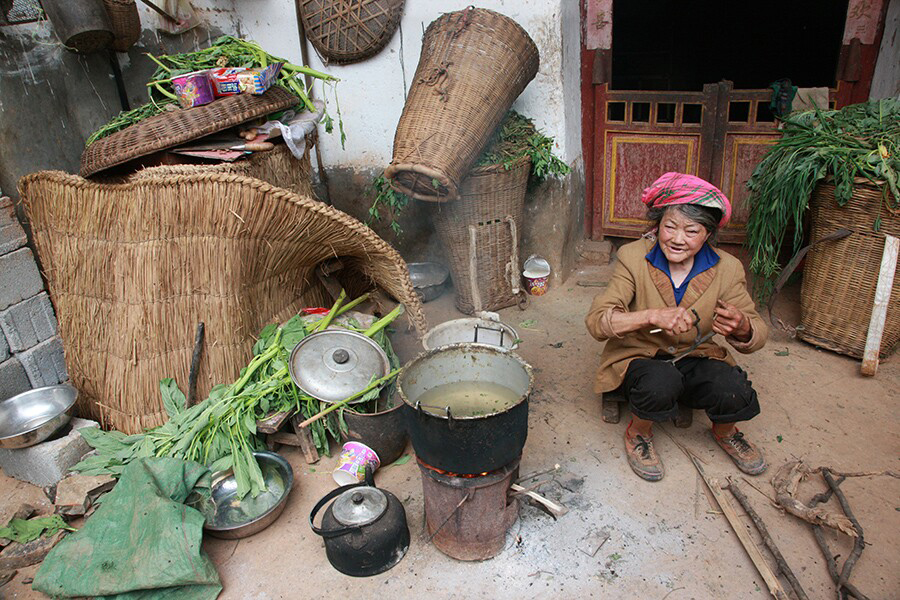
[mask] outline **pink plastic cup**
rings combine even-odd
[[[340,485],[349,485],[365,481],[365,475],[367,466],[373,473],[380,465],[380,460],[374,450],[359,442],[352,441],[344,443],[337,468],[333,472],[333,480]]]

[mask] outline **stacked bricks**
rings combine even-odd
[[[13,203],[9,198],[0,196],[0,401],[32,388],[58,384],[68,379],[64,360],[62,344],[57,332],[57,322],[50,299],[46,292],[32,252],[26,245],[27,238],[15,214]]]

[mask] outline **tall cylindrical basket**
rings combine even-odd
[[[417,71],[395,134],[392,162],[384,172],[393,188],[415,199],[440,202],[455,199],[459,186],[511,105],[537,73],[539,62],[537,47],[522,27],[508,17],[486,9],[469,8],[445,14],[433,22],[426,30]]]
[[[458,199],[434,207],[434,222],[437,233],[449,255],[451,272],[456,292],[456,306],[462,313],[473,314],[483,310],[495,310],[516,304],[524,296],[519,286],[519,253],[526,187],[531,168],[530,159],[526,156],[519,159],[507,169],[501,164],[476,167],[463,182]]]
[[[809,250],[801,290],[801,326],[797,331],[798,337],[810,343],[840,353],[859,358],[863,357],[884,245],[884,235],[900,236],[900,211],[892,211],[890,191],[863,179],[856,179],[852,198],[843,206],[839,206],[835,198],[835,186],[831,182],[819,183],[810,199],[811,219],[811,243],[841,228],[851,229],[852,234],[842,239],[821,244]],[[880,354],[882,358],[888,355],[900,340],[900,286],[895,281],[885,324]],[[875,231],[874,222],[880,216],[880,227]]]

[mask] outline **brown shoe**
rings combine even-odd
[[[735,433],[729,436],[719,437],[711,430],[712,435],[718,444],[732,459],[740,470],[750,475],[758,475],[764,472],[768,466],[760,450],[753,444],[745,438],[743,433],[735,429]]]
[[[647,437],[637,434],[632,439],[627,428],[624,436],[625,446],[628,463],[635,473],[640,477],[648,481],[658,481],[662,479],[664,474],[664,469],[661,461],[655,451],[652,441],[652,436]]]

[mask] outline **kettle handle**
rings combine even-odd
[[[374,482],[373,471],[367,465],[365,473],[365,481],[359,483],[342,486],[335,489],[324,496],[313,508],[309,517],[309,523],[311,528],[314,533],[327,539],[328,538],[338,537],[361,529],[360,525],[350,526],[346,526],[330,530],[326,530],[319,528],[314,525],[314,519],[317,513],[331,500],[351,489],[364,486],[375,487]]]

